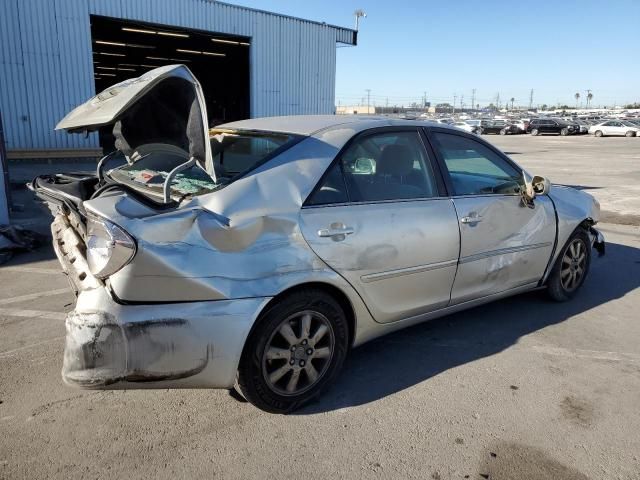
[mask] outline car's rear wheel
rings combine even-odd
[[[563,128],[562,130],[561,128],[560,135],[565,136],[567,136],[569,132],[570,131],[566,128]]]
[[[582,285],[589,271],[591,257],[589,236],[584,229],[580,228],[575,231],[562,250],[550,274],[547,284],[547,289],[549,294],[552,299],[560,302],[568,300],[573,297]]]
[[[636,135],[636,133],[632,131],[627,131],[629,132],[626,132],[625,136],[628,137],[632,137]]]
[[[500,131],[500,135],[505,135],[507,134],[507,130],[505,129],[501,129]]]
[[[595,133],[596,138],[597,137],[601,137],[603,136],[603,132],[599,130],[598,129]]]
[[[531,131],[531,135],[533,136],[537,136],[539,133],[538,129],[532,129]]]
[[[478,128],[476,131],[476,132],[478,135],[482,135],[484,131],[483,128]]]
[[[248,339],[239,365],[237,387],[246,399],[260,409],[274,413],[285,413],[295,410],[315,397],[334,380],[341,368],[348,351],[348,326],[345,314],[338,302],[322,290],[306,289],[291,294],[281,300],[264,314]]]

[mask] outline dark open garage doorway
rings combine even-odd
[[[149,70],[163,65],[185,64],[201,83],[206,101],[210,127],[229,121],[250,118],[250,38],[162,25],[127,21],[113,18],[91,15],[91,24],[94,70],[96,92],[100,92],[112,85],[126,79],[139,76]],[[111,150],[111,132],[101,132],[101,143],[106,152]]]

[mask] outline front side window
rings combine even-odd
[[[350,202],[366,202],[437,197],[438,193],[435,176],[418,132],[403,132],[387,132],[365,136],[357,139],[345,150],[340,159],[325,176],[320,187],[316,190],[307,203],[311,205],[322,205],[345,202],[347,195]]]
[[[520,192],[522,180],[521,173],[508,162],[492,150],[478,141],[457,135],[441,133],[434,133],[436,147],[443,159],[450,176],[453,185],[454,195],[503,194],[516,194]]]

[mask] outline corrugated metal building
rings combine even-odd
[[[105,87],[122,79],[141,75],[143,69],[163,64],[187,62],[203,85],[208,105],[219,120],[289,114],[326,114],[334,111],[336,43],[356,45],[356,34],[353,30],[208,0],[1,0],[0,5],[0,111],[4,125],[7,150],[15,156],[26,150],[41,156],[52,151],[95,149],[99,146],[97,134],[86,138],[52,130],[56,123],[71,109]]]

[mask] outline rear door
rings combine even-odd
[[[459,247],[459,228],[453,203],[444,194],[444,185],[435,165],[425,146],[423,134],[417,128],[405,129],[376,129],[356,137],[329,169],[301,210],[300,224],[305,239],[319,257],[348,281],[362,297],[376,321],[385,323],[425,313],[448,305],[457,266]]]
[[[461,303],[537,282],[542,277],[551,254],[556,234],[555,211],[552,203],[547,196],[536,197],[534,208],[525,207],[521,199],[522,171],[505,156],[488,144],[470,136],[440,129],[431,129],[429,136],[445,174],[445,179],[451,192],[460,225],[461,250],[459,264],[451,296],[451,304]]]

